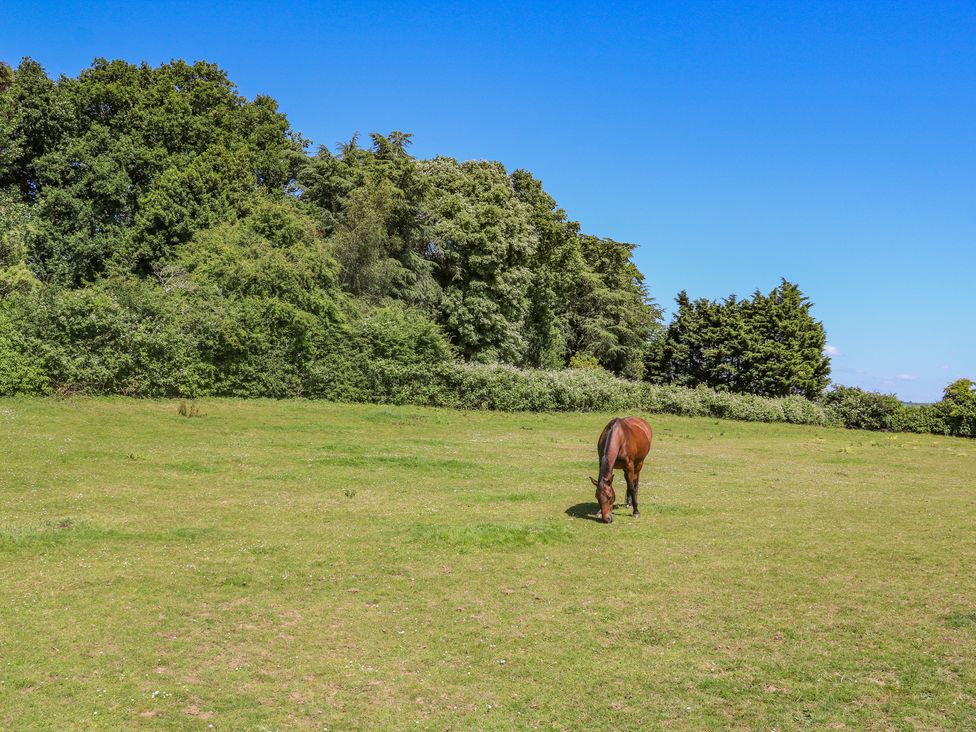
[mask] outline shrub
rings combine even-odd
[[[969,379],[962,378],[955,381],[945,388],[943,400],[933,406],[950,434],[969,437],[976,437],[976,383]]]
[[[833,421],[848,427],[872,430],[891,430],[896,422],[898,413],[904,406],[896,396],[870,392],[854,387],[836,386],[821,398],[821,403]]]
[[[505,365],[457,362],[440,328],[421,312],[399,304],[389,304],[356,313],[320,317],[282,299],[249,295],[230,297],[176,278],[166,288],[145,280],[105,280],[79,291],[40,286],[0,300],[0,394],[82,393],[191,398],[210,396],[325,398],[338,401],[407,404],[507,411],[584,411],[664,413],[751,421],[822,425],[833,423],[850,427],[976,436],[976,391],[970,385],[954,386],[938,405],[906,406],[895,397],[838,386],[816,403],[797,396],[770,398],[710,389],[657,385],[618,378],[603,369],[527,370]]]
[[[976,390],[972,382],[962,379],[947,386],[943,401],[928,405],[908,405],[901,402],[895,396],[866,391],[858,388],[836,386],[822,397],[821,402],[832,421],[850,428],[941,434],[976,438]]]
[[[894,412],[889,421],[891,430],[901,432],[950,434],[949,430],[937,405],[908,405],[902,404],[898,410]]]
[[[408,307],[396,301],[391,301],[385,305],[368,311],[353,327],[354,337],[357,342],[357,355],[370,359],[381,359],[408,365],[428,364],[433,365],[444,363],[453,359],[453,351],[440,327],[419,311]]]
[[[601,368],[599,361],[595,356],[578,353],[574,353],[570,359],[568,366],[572,369],[597,369]]]
[[[49,382],[42,362],[35,354],[30,352],[21,334],[6,312],[0,310],[0,395],[35,394],[46,393],[49,389]],[[9,308],[9,303],[0,303],[0,309],[6,304]]]

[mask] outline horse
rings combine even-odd
[[[632,505],[634,518],[639,518],[638,499],[639,477],[645,459],[650,449],[654,432],[645,420],[635,417],[613,418],[603,430],[598,441],[599,471],[599,481],[589,477],[596,489],[596,496],[603,522],[612,524],[613,518],[612,512],[615,496],[612,484],[615,469],[623,469],[627,485],[627,507]]]

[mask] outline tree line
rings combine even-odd
[[[584,233],[531,173],[494,162],[412,157],[410,134],[396,131],[314,150],[267,95],[244,99],[224,71],[211,63],[175,61],[157,66],[98,59],[76,77],[50,78],[38,62],[26,57],[15,69],[0,63],[0,393],[49,391],[57,388],[153,395],[342,396],[344,386],[361,377],[361,363],[379,358],[404,364],[495,363],[530,369],[598,367],[626,379],[776,397],[819,397],[830,382],[824,328],[810,313],[811,303],[796,284],[784,280],[769,293],[718,302],[678,295],[676,312],[668,325],[633,259],[634,245]]]

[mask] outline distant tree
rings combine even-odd
[[[572,313],[577,292],[586,268],[579,242],[579,224],[568,219],[566,214],[544,190],[541,183],[526,170],[516,170],[511,176],[514,191],[520,200],[528,206],[530,223],[536,234],[536,245],[528,266],[531,272],[527,295],[529,300],[525,328],[526,344],[525,359],[526,365],[544,368],[561,368],[567,364],[569,340],[572,336]]]
[[[4,91],[12,85],[14,80],[14,73],[12,68],[7,64],[1,61],[0,62],[0,92]]]
[[[784,281],[766,296],[757,290],[751,300],[739,300],[732,295],[721,303],[704,299],[693,301],[683,291],[677,298],[678,309],[667,331],[662,349],[662,372],[669,383],[691,386],[702,384],[717,389],[768,396],[798,395],[813,398],[821,394],[829,382],[830,360],[823,352],[826,336],[822,324],[810,315],[811,303],[794,283]]]
[[[398,191],[387,178],[374,178],[352,191],[346,199],[341,222],[337,225],[331,240],[333,252],[340,265],[340,281],[346,290],[354,295],[376,301],[386,297],[398,297],[406,300],[410,299],[410,289],[417,278],[404,262],[406,244],[390,226],[397,200]]]
[[[942,415],[950,434],[972,437],[976,437],[976,382],[967,378],[960,378],[950,384],[945,388],[942,401],[935,406]]]
[[[340,265],[340,281],[348,292],[375,302],[387,297],[397,298],[433,313],[440,295],[431,274],[432,264],[424,258],[427,247],[424,227],[427,216],[423,209],[429,182],[420,172],[416,161],[405,152],[412,135],[395,131],[387,137],[377,134],[370,135],[373,143],[370,149],[360,148],[357,136],[341,147],[338,157],[323,147],[298,173],[302,200],[316,212],[324,231],[331,235],[333,252]]]
[[[707,385],[715,389],[733,391],[748,391],[744,382],[744,360],[749,339],[749,322],[742,302],[731,296],[721,303],[702,298],[693,302],[683,290],[677,297],[678,309],[667,331],[662,349],[665,365],[663,371],[669,383],[686,386]]]
[[[194,234],[246,214],[255,199],[255,182],[251,158],[246,148],[242,146],[232,149],[222,146],[214,146],[203,152],[184,167],[167,169],[157,179],[153,188],[141,199],[139,211],[125,246],[118,249],[117,257],[126,269],[132,269],[141,274],[150,273],[155,263],[168,260],[180,245],[190,241]]]
[[[976,407],[976,382],[967,378],[960,378],[950,384],[944,389],[943,400],[964,407]]]
[[[155,67],[98,59],[77,77],[50,79],[37,62],[25,58],[15,70],[0,64],[0,308],[8,306],[6,329],[33,333],[28,340],[10,337],[7,343],[61,343],[52,383],[116,384],[136,394],[203,389],[235,394],[282,393],[341,378],[315,361],[333,344],[345,343],[353,353],[366,342],[383,345],[380,328],[400,328],[446,346],[436,352],[475,361],[498,361],[522,367],[563,368],[568,362],[594,364],[620,375],[639,379],[660,349],[660,315],[633,260],[634,246],[584,234],[531,174],[488,161],[418,160],[411,156],[412,135],[398,130],[353,137],[334,152],[321,147],[313,157],[270,97],[243,98],[223,70],[211,64],[175,61]],[[102,363],[88,363],[76,347],[85,342],[86,321],[101,323]],[[407,348],[410,338],[402,334],[382,347]],[[73,313],[78,322],[62,323],[60,311]],[[173,359],[152,360],[165,350]]]
[[[191,281],[200,287],[214,286],[225,296],[272,299],[330,322],[341,321],[336,262],[330,255],[328,245],[314,220],[300,211],[295,201],[285,198],[265,195],[255,199],[252,210],[245,217],[217,223],[214,227],[196,232],[193,239],[180,247],[174,260],[175,271],[184,270]]]
[[[796,285],[783,279],[778,287],[765,296],[758,289],[745,307],[748,326],[744,331],[748,343],[742,368],[749,375],[745,391],[768,396],[787,396],[793,394],[813,399],[822,393],[829,383],[830,359],[824,352],[826,344],[826,334],[822,324],[810,315],[812,304]]]

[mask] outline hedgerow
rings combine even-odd
[[[976,436],[976,398],[962,386],[937,405],[906,406],[896,398],[846,387],[835,388],[817,402],[797,396],[774,398],[621,379],[600,368],[546,370],[459,361],[441,329],[421,312],[395,302],[365,309],[353,302],[317,305],[328,317],[310,313],[297,304],[253,294],[234,297],[176,278],[163,287],[143,279],[104,279],[82,290],[39,287],[0,300],[0,395],[64,392],[91,395],[121,394],[140,397],[197,398],[207,396],[305,398],[507,411],[583,411],[661,413],[742,420]]]

